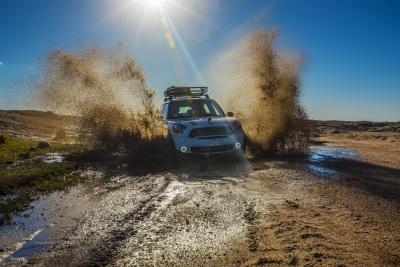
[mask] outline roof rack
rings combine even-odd
[[[184,87],[180,87],[170,86],[164,93],[164,102],[168,100],[171,100],[175,98],[186,98],[184,97],[200,98],[202,97],[209,98],[208,93],[208,87],[190,87],[186,86]]]

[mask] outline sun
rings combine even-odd
[[[143,0],[148,8],[153,9],[160,9],[164,7],[167,1],[168,0]]]

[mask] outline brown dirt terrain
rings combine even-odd
[[[74,129],[73,124],[74,118],[71,116],[64,116],[58,115],[52,112],[44,112],[32,110],[0,110],[0,132],[4,132],[21,139],[50,139],[54,137],[59,129],[64,129],[71,135]]]
[[[240,161],[209,159],[185,163],[176,169],[139,175],[123,170],[109,170],[99,167],[95,170],[103,173],[101,183],[91,187],[73,198],[92,205],[86,207],[65,226],[60,236],[50,235],[44,242],[39,234],[20,247],[7,246],[3,251],[18,251],[49,244],[43,251],[37,250],[31,255],[3,258],[1,263],[10,265],[57,266],[393,266],[400,266],[400,181],[398,128],[382,132],[363,130],[346,131],[340,121],[314,127],[318,143],[330,142],[324,146],[312,146],[310,156],[306,159],[247,159]],[[334,131],[326,130],[327,125]],[[55,227],[49,224],[50,231]]]
[[[323,135],[318,139],[326,143],[338,146],[342,146],[352,148],[360,151],[361,157],[364,161],[371,162],[384,166],[396,168],[400,168],[400,131],[396,132],[372,132],[363,131],[359,132],[350,132],[331,135]]]

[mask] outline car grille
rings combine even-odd
[[[189,135],[191,137],[205,136],[214,135],[219,135],[230,134],[231,132],[231,131],[230,127],[224,126],[217,126],[213,127],[209,127],[199,128],[192,129]]]
[[[229,145],[211,146],[207,146],[191,147],[192,154],[193,153],[206,153],[221,152],[230,151],[234,149],[234,145],[232,144],[227,144]]]

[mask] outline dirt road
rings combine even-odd
[[[49,206],[42,214],[57,203],[54,198],[66,200],[60,202],[61,212],[51,213],[51,219],[39,219],[44,223],[27,231],[30,235],[16,245],[11,242],[3,250],[2,264],[13,265],[64,266],[250,266],[258,265],[279,266],[295,265],[308,266],[400,266],[400,204],[399,186],[400,170],[358,161],[358,151],[332,147],[314,147],[308,160],[245,160],[241,162],[204,161],[194,164],[187,164],[177,170],[142,176],[133,176],[128,173],[104,174],[100,184],[83,188],[41,200]],[[22,231],[11,227],[3,236]],[[35,220],[35,216],[31,215],[29,220]]]

